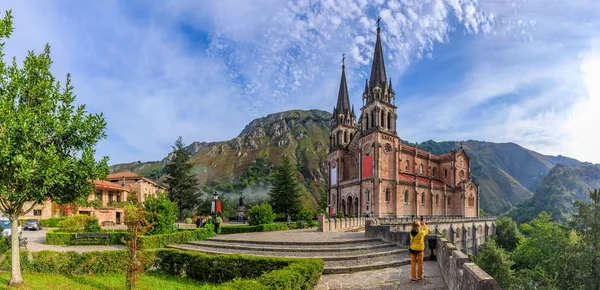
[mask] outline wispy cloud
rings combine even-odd
[[[111,156],[111,163],[161,159],[179,134],[187,142],[224,140],[236,136],[246,123],[257,117],[282,110],[316,108],[330,110],[335,103],[342,52],[347,54],[346,64],[352,103],[361,105],[360,93],[369,72],[375,37],[375,20],[380,15],[388,75],[393,79],[398,96],[400,137],[413,141],[473,139],[515,142],[544,153],[563,154],[600,163],[600,155],[591,149],[598,140],[589,137],[590,123],[597,120],[591,107],[598,104],[593,79],[597,77],[595,61],[599,52],[593,41],[600,26],[600,8],[591,1],[513,1],[440,0],[374,1],[360,0],[288,1],[265,1],[109,1],[81,3],[77,1],[36,1],[36,5],[15,1],[1,2],[0,9],[14,9],[16,32],[8,43],[7,55],[22,57],[28,49],[41,50],[45,41],[52,44],[56,75],[73,74],[79,102],[88,104],[89,111],[104,112],[107,118],[109,139],[100,143],[99,154]],[[419,81],[414,83],[401,82],[408,79]]]

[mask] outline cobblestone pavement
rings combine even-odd
[[[359,239],[365,239],[365,232],[319,232],[315,229],[302,229],[298,230],[279,231],[267,232],[261,232],[221,235],[210,239],[237,240],[267,241],[282,242],[324,242],[349,241]]]
[[[31,252],[36,252],[44,250],[61,251],[72,251],[81,252],[92,251],[115,250],[120,250],[126,247],[123,245],[95,246],[71,246],[49,245],[45,245],[45,236],[49,228],[45,228],[38,231],[22,231],[22,237],[27,239],[28,244],[27,249]]]
[[[414,289],[425,290],[446,290],[448,289],[441,275],[437,261],[424,261],[424,276],[422,281],[414,282],[410,281],[410,265],[392,268],[378,270],[359,272],[351,274],[345,274],[325,275],[321,276],[319,283],[314,290],[339,289],[361,289],[410,290]]]

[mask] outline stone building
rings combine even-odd
[[[342,65],[342,73],[337,102],[334,108],[330,134],[330,151],[328,155],[329,177],[330,182],[328,200],[330,214],[341,212],[348,216],[397,217],[416,216],[453,216],[474,217],[479,215],[479,186],[473,182],[470,169],[472,161],[463,150],[437,155],[403,144],[397,133],[403,127],[397,128],[397,116],[395,102],[395,94],[391,79],[387,80],[379,28],[378,26],[370,79],[366,81],[362,96],[363,104],[360,117],[356,118],[354,107],[350,105],[344,65]]]
[[[78,207],[75,212],[71,211],[67,214],[84,214],[97,217],[100,224],[121,224],[123,220],[124,214],[123,210],[119,205],[120,202],[127,201],[133,196],[139,201],[144,201],[151,196],[156,196],[159,191],[167,191],[165,187],[147,178],[131,172],[126,171],[124,172],[119,172],[108,175],[107,180],[98,180],[94,181],[94,192],[89,195],[88,201],[99,201],[103,205],[94,207]],[[59,216],[57,211],[53,213],[52,208],[52,202],[49,200],[42,204],[36,205],[33,210],[21,218],[25,219],[29,218],[42,219]],[[24,208],[29,208],[32,203],[26,203]]]

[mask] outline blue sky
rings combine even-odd
[[[50,43],[54,62],[53,71],[61,81],[71,72],[79,103],[85,103],[90,112],[103,112],[108,122],[107,138],[98,145],[98,156],[110,156],[110,164],[133,161],[160,160],[168,153],[177,136],[181,135],[185,142],[230,140],[255,118],[290,109],[320,109],[331,111],[336,101],[341,67],[341,55],[345,52],[348,84],[352,103],[359,109],[365,79],[369,73],[375,38],[375,19],[380,13],[387,74],[392,78],[397,96],[399,137],[413,142],[474,139],[496,142],[513,142],[545,154],[560,154],[600,164],[600,137],[597,127],[600,121],[600,6],[597,1],[560,1],[556,0],[500,1],[447,0],[379,1],[356,0],[308,1],[180,1],[0,1],[1,10],[13,9],[15,32],[6,45],[6,58],[16,56],[20,62],[28,50],[41,51],[45,43]]]

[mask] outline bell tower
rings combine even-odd
[[[357,130],[356,117],[353,106],[350,106],[348,91],[345,73],[345,66],[344,62],[345,56],[343,56],[342,63],[342,72],[338,95],[337,103],[333,110],[333,116],[331,121],[330,142],[330,152],[332,152],[346,147],[355,135]]]

